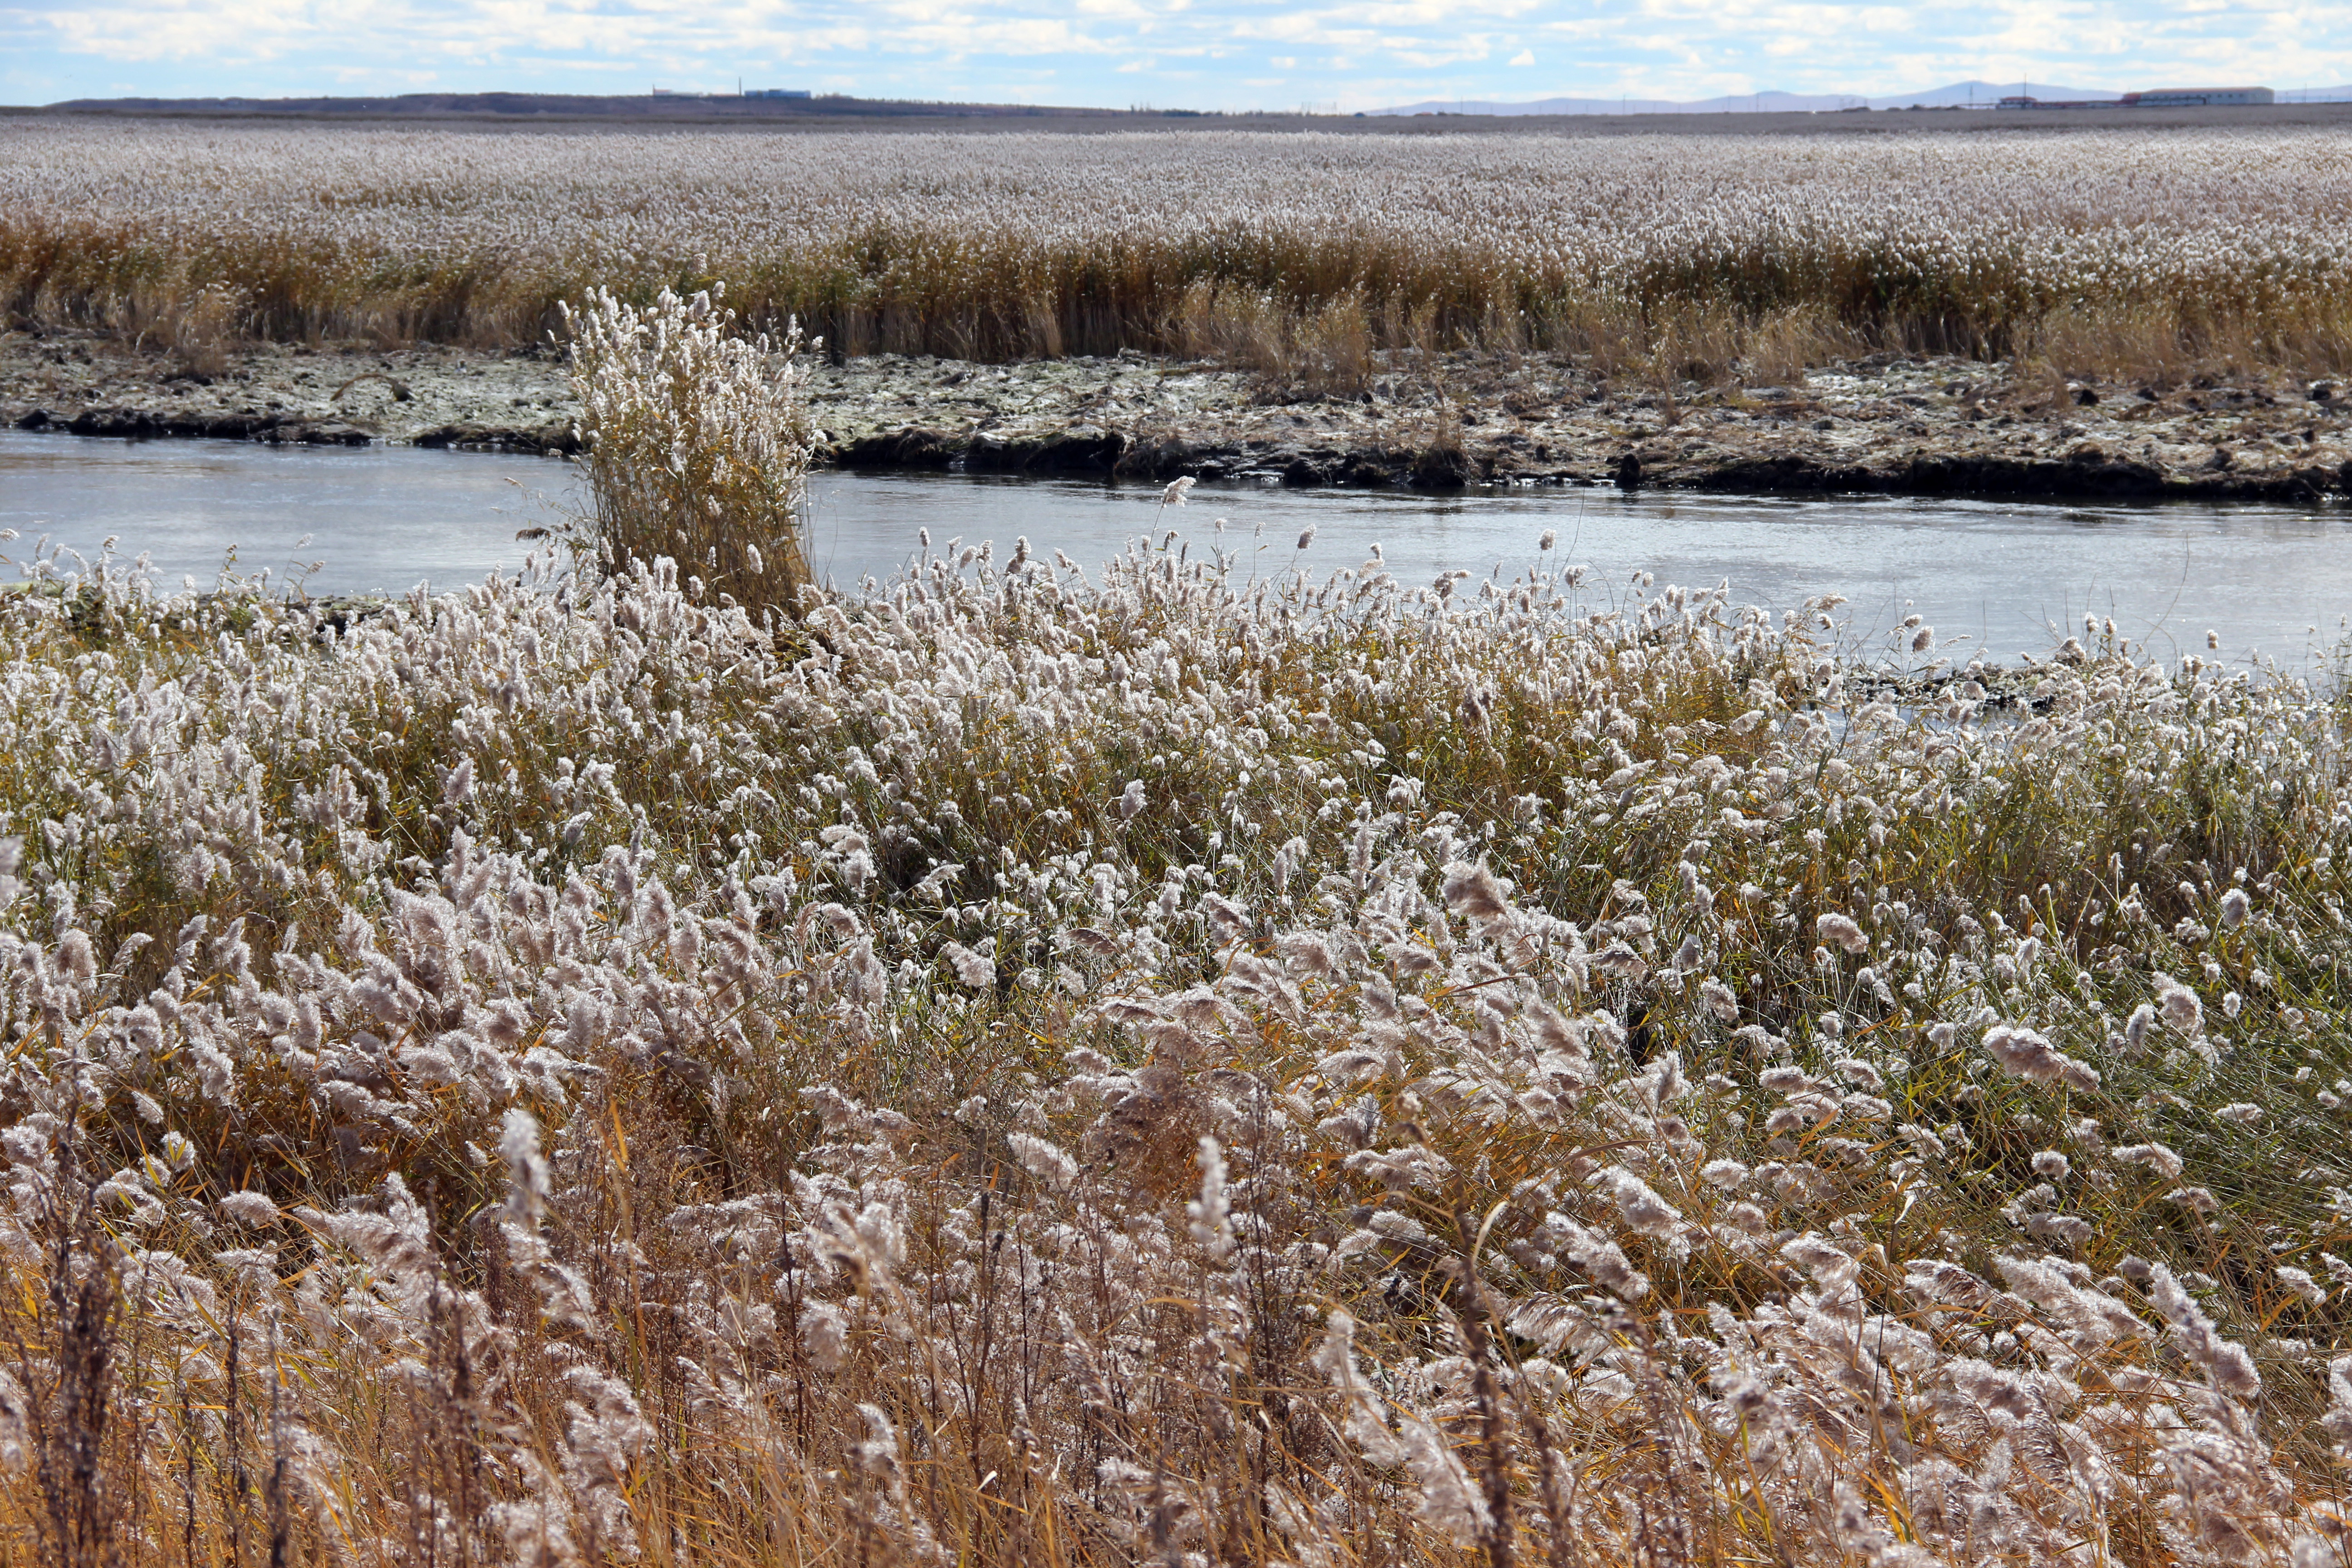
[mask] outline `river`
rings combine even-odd
[[[1635,572],[1702,588],[1728,579],[1735,601],[1784,609],[1816,593],[1839,592],[1864,644],[1916,612],[1937,628],[1944,652],[2043,653],[2093,614],[2158,655],[2204,649],[2210,631],[2227,658],[2265,654],[2294,664],[2344,639],[2352,605],[2352,509],[2251,504],[2074,505],[1888,496],[1750,496],[1551,488],[1479,489],[1455,495],[1203,485],[1182,509],[1160,506],[1160,489],[1055,480],[822,473],[812,481],[811,550],[817,570],[845,586],[897,570],[928,527],[934,542],[1028,540],[1092,567],[1139,537],[1178,528],[1195,544],[1237,550],[1240,572],[1330,571],[1361,563],[1377,542],[1391,570],[1410,582],[1454,570],[1508,577],[1538,563],[1586,564],[1596,600],[1622,591]],[[122,556],[146,555],[165,586],[214,584],[232,554],[238,574],[301,583],[314,595],[447,587],[520,565],[533,545],[516,533],[554,522],[579,500],[578,470],[556,459],[395,447],[311,448],[207,441],[124,441],[0,431],[0,526],[19,535],[0,548],[17,571],[40,542],[89,556],[110,535]]]

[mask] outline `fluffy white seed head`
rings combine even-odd
[[[1858,923],[1847,915],[1832,911],[1818,915],[1815,924],[1817,931],[1825,942],[1833,942],[1849,954],[1860,954],[1867,952],[1870,944],[1868,936]]]

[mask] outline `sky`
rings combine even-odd
[[[1847,4],[1833,0],[79,0],[42,5],[0,0],[0,100],[26,105],[76,98],[346,95],[500,89],[597,93],[793,87],[881,98],[1213,110],[1355,110],[1441,98],[1517,101],[1559,96],[1696,99],[1770,90],[1887,96],[1973,78],[2117,90],[2170,85],[2263,84],[2284,89],[2352,83],[2352,5],[2343,0],[1971,0],[1968,5]]]

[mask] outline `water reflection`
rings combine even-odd
[[[2255,650],[2292,659],[2338,638],[2352,610],[2352,512],[2341,507],[2055,505],[1880,497],[1745,497],[1512,487],[1449,498],[1248,485],[1197,488],[1184,509],[1160,508],[1159,488],[959,477],[821,474],[813,486],[812,547],[818,569],[845,585],[895,571],[927,527],[936,542],[1028,539],[1041,554],[1059,549],[1090,568],[1141,535],[1178,527],[1199,551],[1213,542],[1238,552],[1244,575],[1306,568],[1318,574],[1363,561],[1375,542],[1398,576],[1422,582],[1448,570],[1509,577],[1539,563],[1588,564],[1602,599],[1637,571],[1702,587],[1728,579],[1735,601],[1787,608],[1817,593],[1843,592],[1859,626],[1882,632],[1919,613],[1953,650],[2043,651],[2092,614],[2160,652],[2203,648],[2210,629],[2232,658]],[[148,553],[166,584],[211,583],[231,548],[242,572],[308,575],[313,593],[400,592],[422,581],[441,588],[520,565],[531,546],[514,538],[576,502],[577,469],[550,459],[398,448],[289,449],[225,442],[122,442],[12,432],[0,435],[0,523],[24,536],[0,550],[21,561],[38,534],[87,554],[111,534],[124,554]],[[1549,557],[1537,547],[1546,530],[1558,535]]]
[[[2352,603],[2352,510],[2251,505],[2091,506],[1864,496],[1769,497],[1517,487],[1450,498],[1252,486],[1197,488],[1185,510],[1159,511],[1157,489],[1007,480],[842,477],[819,494],[812,539],[819,565],[844,579],[896,565],[923,524],[937,541],[1029,538],[1038,551],[1059,547],[1081,562],[1097,561],[1134,536],[1175,526],[1195,542],[1215,541],[1263,573],[1305,564],[1318,574],[1360,562],[1377,541],[1391,571],[1410,582],[1454,570],[1509,577],[1542,561],[1589,564],[1601,596],[1637,570],[1697,587],[1728,580],[1735,601],[1786,609],[1816,594],[1843,593],[1862,629],[1889,632],[1914,612],[1937,627],[1942,644],[1982,647],[2006,660],[2081,633],[2086,613],[2161,652],[2203,649],[2209,629],[2233,657],[2256,649],[2292,659],[2343,636]],[[1549,558],[1538,547],[1547,530],[1558,535]],[[1316,537],[1304,553],[1294,547],[1309,524]]]

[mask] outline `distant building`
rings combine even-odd
[[[1998,107],[2005,110],[2070,110],[2127,108],[2194,108],[2246,105],[2272,105],[2277,99],[2273,89],[2263,87],[2157,89],[2123,94],[2119,99],[2051,100],[2021,94],[2000,98]]]
[[[2117,100],[2043,100],[2030,96],[2011,95],[2000,99],[1998,106],[2000,110],[2103,110],[2116,107]]]
[[[2160,89],[2126,94],[2120,101],[2126,107],[2171,108],[2273,104],[2276,101],[2274,90],[2265,87],[2222,88]]]
[[[751,89],[743,94],[745,98],[769,100],[810,100],[813,96],[813,89]]]

